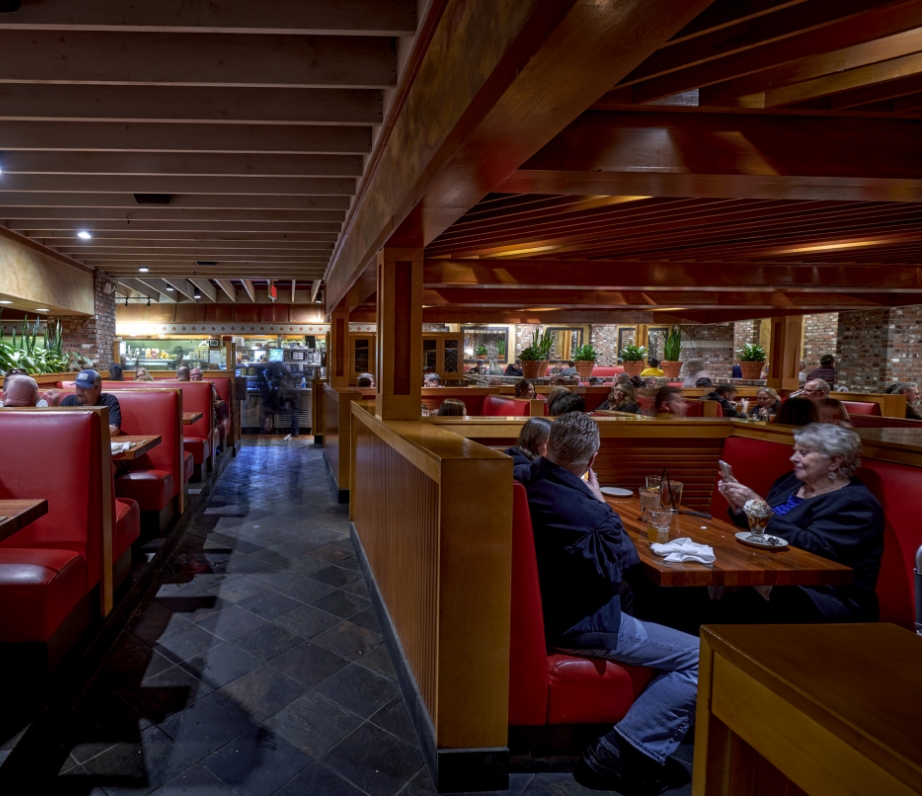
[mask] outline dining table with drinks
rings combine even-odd
[[[609,487],[602,488],[606,501],[620,516],[624,527],[636,547],[645,576],[656,585],[668,587],[685,586],[738,586],[845,585],[854,582],[854,572],[851,568],[782,542],[758,533],[764,526],[759,527],[760,517],[750,518],[755,527],[745,532],[726,519],[712,517],[707,513],[691,511],[681,505],[682,483],[662,476],[649,476],[637,496],[631,490]],[[702,552],[710,547],[710,555]]]

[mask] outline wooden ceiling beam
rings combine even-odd
[[[804,81],[857,68],[922,51],[922,28],[915,28],[906,31],[837,50],[804,57],[775,67],[711,85],[700,89],[699,105],[719,105],[738,98],[764,91],[777,89]]]
[[[263,154],[368,154],[371,149],[371,126],[296,125],[190,124],[77,122],[5,121],[0,127],[0,151],[48,151],[177,152]]]
[[[254,287],[250,279],[242,279],[242,285],[251,302],[255,302],[255,292]]]
[[[321,196],[351,196],[355,193],[356,179],[335,177],[272,177],[156,175],[76,174],[49,173],[37,174],[5,174],[0,184],[0,191],[23,193],[90,193],[196,195],[253,195],[276,196],[283,195],[316,197]]]
[[[406,36],[415,33],[417,25],[416,0],[304,0],[274,4],[268,14],[264,5],[247,0],[221,0],[220,4],[212,3],[190,3],[186,0],[158,0],[152,3],[125,4],[122,0],[44,0],[40,3],[25,3],[17,13],[0,17],[0,30],[96,30],[124,32],[133,31],[157,33],[171,32],[210,33],[241,33],[282,35],[289,34],[321,36],[332,35]]]
[[[236,290],[233,284],[227,279],[222,279],[218,278],[213,280],[217,285],[232,302],[236,302]]]
[[[857,89],[864,95],[875,94],[887,94],[890,89],[882,84],[912,76],[919,79],[919,74],[922,70],[922,51],[834,74],[830,74],[791,85],[765,91],[764,108],[779,107],[830,95],[839,94]],[[862,103],[854,103],[854,96],[849,105]],[[841,107],[841,96],[837,104]]]
[[[304,124],[365,125],[381,123],[383,110],[381,91],[372,89],[322,89],[75,85],[0,83],[0,120],[38,121],[180,122],[246,124]]]
[[[922,291],[922,267],[910,263],[884,270],[872,265],[823,266],[769,263],[638,261],[602,262],[598,261],[474,260],[426,260],[424,266],[424,287],[433,289],[466,288],[465,295],[476,296],[476,291],[503,288],[514,299],[517,290],[527,288],[570,291],[575,288],[586,290],[716,290],[728,292],[768,288],[792,290],[851,291],[868,286],[877,290]]]
[[[210,177],[225,176],[241,178],[273,177],[354,178],[362,175],[362,155],[267,154],[251,155],[218,153],[53,152],[16,151],[3,154],[3,175],[80,175],[187,176]]]
[[[382,245],[421,247],[433,240],[596,99],[709,5],[711,0],[688,0],[679,7],[667,0],[622,0],[617,7],[591,0],[525,0],[509,5],[469,3],[442,19],[418,68],[428,79],[415,80],[393,125],[398,134],[382,136],[382,156],[367,174],[326,278],[328,312],[341,302],[371,264]],[[364,297],[351,295],[349,304],[357,306]],[[418,154],[410,163],[405,152]],[[468,79],[459,82],[457,74],[466,74]]]
[[[119,283],[132,290],[155,301],[159,302],[164,298],[160,292],[152,288],[139,280],[125,277],[119,277]]]
[[[669,46],[708,34],[757,19],[784,9],[799,5],[809,0],[716,0],[669,40]]]
[[[223,194],[219,195],[183,194],[171,196],[169,204],[159,206],[162,212],[177,214],[181,210],[199,210],[208,209],[221,210],[248,209],[251,215],[259,210],[327,210],[344,211],[350,205],[350,198],[346,196],[291,196]],[[128,212],[142,209],[132,194],[52,193],[0,192],[0,207],[14,207],[21,211],[39,207],[62,208],[98,208],[121,209]],[[6,216],[6,212],[0,209],[0,217]],[[345,214],[339,212],[340,219]]]
[[[189,281],[201,290],[201,295],[207,298],[212,302],[217,301],[217,291],[208,278],[197,276],[190,278]]]
[[[287,224],[334,224],[339,227],[345,216],[345,211],[316,209],[299,210],[222,208],[200,209],[177,208],[172,202],[170,206],[141,206],[136,204],[133,208],[22,207],[16,206],[4,207],[0,216],[13,224],[26,219],[33,227],[35,221],[51,221],[74,220],[81,225],[96,221],[117,222],[127,228],[138,222],[154,222],[172,225],[207,223],[236,224],[235,228],[241,228],[241,224],[256,223],[271,223],[278,229],[285,229]]]
[[[93,242],[98,245],[112,245],[113,241],[142,242],[146,245],[175,245],[179,242],[197,245],[202,241],[210,244],[235,242],[250,243],[298,242],[332,244],[337,240],[336,232],[294,232],[256,231],[252,232],[196,231],[175,230],[171,231],[145,231],[137,229],[133,223],[128,229],[111,230],[101,229],[95,224],[92,229]],[[62,245],[75,242],[77,226],[71,225],[67,230],[57,229],[43,229],[27,230],[24,234],[50,241],[50,245]]]
[[[195,300],[194,297],[196,289],[188,279],[176,278],[171,278],[169,282],[175,289],[175,291],[190,300]]]
[[[64,36],[59,31],[23,31],[0,29],[0,52],[4,53],[3,78],[9,82],[125,85],[273,87],[374,89],[392,87],[396,84],[397,54],[389,37],[320,36],[307,38],[295,35],[212,34],[159,32],[155,35],[123,31],[82,31],[69,28]]]
[[[262,221],[203,221],[187,220],[181,217],[174,221],[124,220],[92,219],[92,230],[98,237],[127,236],[131,237],[151,235],[157,237],[179,236],[184,237],[213,236],[217,239],[233,239],[233,235],[251,235],[258,239],[274,239],[278,236],[293,235],[295,240],[300,236],[337,236],[341,225],[337,223],[293,221],[282,222]],[[37,218],[9,219],[9,228],[24,231],[31,236],[32,231],[52,237],[59,233],[87,228],[88,219],[72,220]]]
[[[315,302],[319,293],[322,284],[322,280],[318,279],[313,281],[311,287],[310,299],[311,303]]]
[[[922,91],[922,76],[917,68],[916,72],[895,79],[842,92],[829,98],[830,107],[837,108],[851,108],[904,96],[915,94]]]
[[[137,281],[144,284],[150,288],[157,291],[160,295],[162,300],[175,301],[179,298],[175,290],[168,290],[168,284],[164,279],[153,277],[149,274],[142,274],[137,277]]]
[[[55,243],[61,250],[105,255],[114,254],[164,254],[208,251],[218,255],[239,253],[248,254],[255,251],[264,253],[268,256],[283,255],[297,256],[301,252],[306,252],[313,256],[332,253],[333,243],[306,241],[302,242],[272,241],[225,242],[206,240],[181,240],[161,241],[139,240],[118,240],[110,241],[95,238],[84,243],[78,239],[71,239]]]
[[[423,307],[423,323],[460,323],[551,324],[650,324],[656,322],[656,312],[580,309],[550,310],[527,309],[503,309],[495,308],[485,309],[443,306],[443,307]],[[350,320],[357,322],[375,322],[375,317],[373,313],[366,314],[361,310],[350,313]]]
[[[292,279],[312,281],[324,268],[295,268],[291,269],[279,268],[267,269],[249,268],[244,264],[237,268],[210,269],[211,278],[225,280],[248,278],[265,280],[270,279],[281,280]],[[191,272],[191,264],[164,266],[151,264],[147,277],[153,275],[153,279],[168,280],[175,278],[186,278]],[[130,278],[138,276],[137,265],[130,266],[118,266],[104,269],[110,274],[117,277],[124,276]]]
[[[583,115],[522,166],[499,190],[506,192],[676,196],[877,201],[919,201],[922,197],[922,165],[917,144],[922,127],[922,120],[867,118],[834,119],[807,117],[661,113],[628,114],[592,112]]]
[[[832,24],[823,24],[819,18],[815,27],[755,46],[742,49],[731,46],[729,56],[718,50],[700,54],[699,60],[684,65],[677,60],[652,62],[645,69],[670,69],[674,70],[637,82],[631,88],[634,103],[646,102],[765,70],[809,56],[831,52],[889,36],[922,26],[922,6],[912,0],[900,0],[883,4],[875,0],[844,2],[840,0],[827,0],[826,4]],[[759,20],[752,29],[762,28],[763,21]],[[864,9],[863,13],[853,13],[860,8]],[[696,40],[688,44],[702,45]],[[796,7],[790,10],[796,14]]]

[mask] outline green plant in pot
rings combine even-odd
[[[506,353],[506,342],[504,338],[500,338],[496,341],[496,345],[497,357],[500,359],[505,359]]]
[[[682,334],[681,327],[677,326],[673,326],[665,338],[663,349],[663,359],[660,363],[664,377],[674,380],[678,377],[683,363],[680,361],[682,341]]]
[[[587,344],[576,347],[572,355],[574,361],[574,365],[582,380],[586,380],[590,377],[593,368],[598,358],[596,350],[591,344]]]
[[[519,354],[519,358],[522,364],[523,376],[525,378],[533,379],[537,377],[539,373],[539,367],[544,362],[541,350],[532,345],[523,349]]]
[[[619,355],[625,372],[630,376],[640,375],[644,368],[644,361],[647,352],[644,346],[626,345],[622,349]]]
[[[549,329],[545,329],[542,334],[537,329],[533,332],[532,347],[540,353],[539,376],[546,375],[549,360],[554,341],[553,335]]]
[[[488,354],[488,348],[484,345],[479,345],[475,347],[474,353],[476,358],[482,360],[487,358]]]
[[[760,343],[751,343],[745,345],[740,353],[740,365],[743,379],[759,379],[762,371],[763,365],[767,357],[764,349]]]

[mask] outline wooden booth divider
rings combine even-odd
[[[352,515],[354,539],[394,660],[398,662],[399,679],[431,769],[443,783],[456,783],[452,789],[468,790],[460,785],[493,777],[497,787],[505,787],[507,746],[512,506],[512,459],[435,425],[416,421],[381,421],[361,403],[352,403]]]

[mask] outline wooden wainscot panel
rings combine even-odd
[[[324,403],[322,415],[323,429],[324,453],[338,490],[340,502],[347,502],[350,481],[351,463],[351,402],[363,400],[362,392],[350,389],[337,389],[325,383],[324,388]]]
[[[361,404],[352,404],[355,443],[353,521],[379,589],[415,677],[433,727],[438,749],[503,748],[507,741],[512,502],[512,459],[426,421],[381,421]]]

